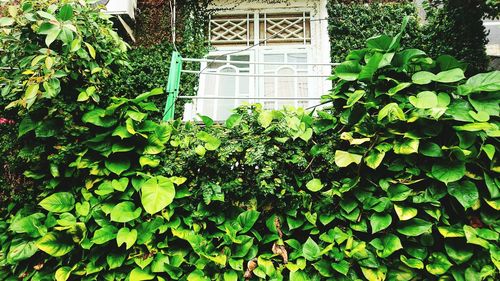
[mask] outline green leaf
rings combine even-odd
[[[392,88],[387,91],[388,95],[392,96],[401,91],[411,86],[412,84],[413,83],[404,82],[406,83],[401,83]]]
[[[198,115],[206,127],[209,127],[213,125],[214,123],[213,119],[210,118],[210,117],[202,115]]]
[[[410,207],[402,206],[395,204],[394,203],[394,208],[396,213],[398,217],[401,221],[405,221],[411,219],[417,215],[418,214],[418,210],[416,208]]]
[[[439,233],[445,238],[450,238],[465,237],[464,231],[463,228],[462,228],[458,226],[439,226],[438,229]]]
[[[410,103],[417,108],[422,109],[428,109],[437,107],[438,103],[438,99],[436,93],[431,91],[424,91],[419,93],[418,93],[416,97],[414,96],[410,96],[409,99]]]
[[[341,79],[348,81],[354,81],[358,79],[360,73],[362,68],[360,64],[358,62],[354,61],[346,61],[338,65],[335,69],[335,74]]]
[[[343,107],[345,108],[349,108],[353,106],[364,96],[366,92],[363,90],[357,90],[353,93],[349,93],[347,94],[348,98],[345,106]]]
[[[200,145],[198,145],[195,149],[195,153],[198,154],[198,155],[203,157],[206,153],[206,150],[204,146]]]
[[[242,119],[242,115],[238,114],[233,114],[229,116],[225,123],[227,128],[231,129],[237,126],[241,123]]]
[[[305,243],[304,244],[302,250],[303,255],[306,260],[312,261],[316,260],[321,257],[320,256],[321,250],[320,248],[314,240],[309,237]]]
[[[436,144],[432,142],[424,142],[420,144],[419,151],[421,154],[430,157],[442,157],[443,155],[441,148]]]
[[[462,243],[458,243],[453,241],[446,241],[445,244],[445,249],[447,254],[454,262],[458,264],[462,264],[470,260],[474,254],[473,248],[467,245],[463,245]]]
[[[37,126],[37,124],[30,119],[29,116],[25,116],[21,122],[19,126],[19,130],[18,137],[19,138],[23,136],[29,132],[33,131]]]
[[[469,111],[469,115],[475,120],[479,122],[485,122],[489,121],[490,117],[490,116],[487,112],[483,111],[477,112],[477,113],[474,111]]]
[[[30,258],[34,255],[35,255],[38,250],[35,241],[23,241],[23,242],[16,244],[12,244],[8,253],[7,254],[7,259],[8,261],[17,263],[23,260],[29,259]]]
[[[48,33],[46,37],[45,42],[48,48],[54,41],[55,41],[61,32],[61,29],[57,28],[55,29],[51,29]]]
[[[106,255],[106,260],[109,267],[109,269],[113,269],[120,268],[123,264],[124,263],[127,256],[125,252],[119,253],[115,252],[111,252]]]
[[[335,164],[339,167],[346,167],[353,163],[357,164],[361,164],[360,163],[362,159],[362,155],[350,153],[346,151],[338,150],[335,153]]]
[[[425,71],[421,71],[416,73],[412,76],[412,82],[415,84],[421,85],[425,85],[431,83],[436,77],[436,75],[430,72]]]
[[[58,26],[52,23],[48,22],[45,22],[41,24],[37,32],[38,34],[45,35],[49,34],[51,30],[58,29]],[[34,59],[33,63],[32,61],[32,66],[36,64]],[[38,61],[38,59],[36,60]]]
[[[453,83],[465,79],[464,72],[462,69],[458,68],[454,68],[454,69],[443,71],[437,74],[434,80],[434,81],[442,83]]]
[[[92,242],[99,245],[104,244],[110,241],[115,239],[117,234],[118,229],[116,227],[109,225],[107,225],[95,231],[92,240]]]
[[[238,279],[238,275],[236,271],[232,270],[230,271],[226,271],[223,276],[223,280],[226,281],[237,281]]]
[[[118,247],[125,243],[126,244],[126,248],[127,250],[132,247],[135,243],[137,239],[138,233],[136,229],[131,230],[125,226],[118,231],[116,238]]]
[[[130,272],[129,279],[130,281],[134,281],[153,280],[155,277],[156,276],[152,274],[147,271],[144,270],[139,268],[135,268]]]
[[[401,141],[395,141],[394,145],[393,146],[394,153],[403,155],[407,155],[415,153],[418,153],[418,150],[420,141],[417,139],[405,139]]]
[[[142,209],[140,208],[136,208],[135,204],[132,202],[128,201],[126,202],[122,202],[113,207],[111,211],[111,221],[122,223],[125,223],[137,219],[140,215],[142,211]]]
[[[75,203],[75,199],[72,193],[65,192],[58,192],[60,193],[55,193],[44,199],[38,204],[46,210],[51,212],[60,213],[71,211],[74,207]]]
[[[471,123],[459,126],[453,126],[454,129],[458,131],[462,131],[473,132],[483,131],[498,130],[498,128],[495,124],[491,123],[483,122],[479,122],[475,123]]]
[[[370,244],[376,248],[376,252],[378,256],[382,258],[386,258],[398,250],[403,248],[400,239],[396,235],[392,234],[388,234],[381,238],[377,238],[371,241]]]
[[[82,120],[83,122],[92,124],[100,127],[109,128],[115,125],[117,120],[110,116],[107,116],[105,110],[100,108],[97,108],[93,110],[86,113],[82,116]]]
[[[210,151],[213,151],[217,149],[221,145],[221,141],[218,138],[211,135],[206,132],[202,131],[201,131],[196,134],[197,138],[202,141],[205,142],[205,148]]]
[[[37,14],[41,17],[49,20],[56,21],[57,21],[56,17],[53,15],[47,12],[43,11],[37,11]]]
[[[452,264],[447,258],[445,254],[440,252],[435,252],[429,257],[429,261],[430,263],[426,265],[426,270],[430,273],[434,275],[442,275],[446,273],[452,266]]]
[[[436,163],[432,167],[432,171],[431,173],[433,177],[442,182],[446,184],[460,180],[465,174],[466,169],[465,168],[465,163],[458,161],[451,161],[447,162]]]
[[[440,55],[436,60],[437,63],[442,71],[450,70],[456,68],[466,69],[466,64],[449,55]]]
[[[289,280],[292,281],[306,281],[308,280],[308,276],[304,271],[300,270],[295,270],[297,271],[290,271],[289,276]]]
[[[387,190],[387,192],[388,196],[391,201],[403,201],[407,199],[410,194],[411,196],[412,190],[406,186],[402,184],[394,184],[396,185],[391,185]]]
[[[374,53],[374,54],[368,57],[366,65],[362,66],[362,68],[359,74],[358,79],[358,80],[363,81],[370,81],[372,80],[374,75],[381,65],[386,65],[382,60],[384,59],[384,55],[380,53]]]
[[[71,5],[69,4],[64,4],[66,5],[62,6],[58,14],[58,18],[63,21],[71,20],[73,16],[73,9]]]
[[[258,117],[258,121],[261,126],[265,128],[269,127],[272,122],[273,118],[273,113],[270,111],[262,111],[259,115]]]
[[[386,279],[387,267],[385,266],[379,266],[381,267],[373,268],[361,267],[362,272],[365,277],[368,281],[383,281]]]
[[[152,159],[149,157],[145,156],[141,156],[139,159],[139,162],[142,168],[146,167],[144,166],[149,166],[153,168],[158,167],[159,163],[160,165],[160,160],[158,159]]]
[[[387,35],[378,35],[367,39],[366,44],[368,48],[371,48],[380,51],[387,51],[390,49],[393,39],[393,38]]]
[[[401,120],[405,122],[406,118],[404,113],[397,103],[390,103],[385,106],[379,111],[378,116],[378,122],[380,122],[385,118],[387,117],[388,121],[391,122],[397,120]]]
[[[364,159],[364,161],[368,167],[375,170],[382,162],[385,156],[385,152],[381,152],[375,149],[373,151],[372,149]]]
[[[447,185],[448,193],[457,199],[464,208],[465,209],[471,208],[478,202],[479,198],[479,194],[476,185],[472,182],[468,180],[464,180],[466,181],[454,182]]]
[[[39,89],[39,84],[32,84],[28,86],[23,97],[23,99],[26,103],[26,108],[28,108],[29,109],[34,103],[36,101]]]
[[[0,17],[0,27],[4,27],[9,26],[15,23],[15,20],[13,18],[7,17]]]
[[[500,182],[498,179],[494,179],[490,177],[487,173],[483,173],[486,186],[490,194],[490,198],[493,199],[495,199],[500,198]]]
[[[143,183],[141,187],[141,201],[143,206],[147,213],[154,214],[162,210],[173,202],[173,200],[175,197],[175,189],[173,184],[170,179],[162,176],[158,176],[150,179]]]
[[[50,255],[54,257],[60,257],[65,255],[70,252],[74,248],[73,244],[64,237],[58,233],[50,232],[41,238],[36,242],[36,246],[41,250]]]
[[[9,226],[9,230],[15,233],[25,233],[34,238],[38,238],[46,233],[46,228],[42,224],[41,220],[45,218],[45,215],[41,213],[36,213],[28,216],[14,219]]]
[[[500,91],[500,71],[496,70],[498,71],[494,71],[486,73],[481,73],[469,78],[465,84],[458,87],[458,94],[465,95],[472,93],[481,92],[493,92]]]
[[[114,158],[111,158],[105,161],[105,167],[110,171],[116,174],[116,175],[120,175],[125,171],[127,171],[130,167],[131,166],[130,159],[122,157],[118,157]]]
[[[96,52],[93,46],[90,44],[86,42],[84,42],[89,52],[90,56],[94,59],[96,58]]]
[[[478,112],[475,117],[482,119],[476,121],[485,122],[489,120],[489,116],[487,118],[486,115],[496,116],[498,117],[500,114],[500,103],[498,102],[500,99],[500,92],[493,93],[486,93],[474,94],[470,95],[468,99],[471,104],[474,108]],[[469,113],[470,115],[470,110]]]
[[[256,222],[257,221],[260,214],[260,212],[253,210],[248,210],[238,215],[237,220],[238,223],[241,227],[240,233],[245,233],[251,230],[253,226]]]
[[[380,231],[385,229],[390,226],[392,222],[392,218],[390,214],[384,214],[374,213],[370,218],[370,223],[372,231],[372,233],[376,233]]]
[[[350,266],[351,266],[349,262],[345,260],[341,260],[340,262],[336,263],[331,263],[331,267],[336,271],[344,275],[344,276],[348,276],[347,275],[349,271]]]
[[[320,179],[316,179],[316,178],[307,182],[306,186],[307,188],[308,189],[313,192],[317,192],[320,191],[323,187],[323,185]]]
[[[58,281],[64,281],[68,280],[70,276],[72,271],[71,267],[67,266],[63,267],[61,267],[56,270],[55,275],[55,280]]]
[[[432,223],[429,222],[418,218],[415,218],[401,224],[397,229],[398,232],[404,235],[409,236],[418,236],[423,234],[429,232],[432,227]]]
[[[423,269],[424,267],[424,265],[422,261],[418,259],[414,258],[408,258],[405,256],[401,255],[400,258],[401,261],[406,265],[411,268],[419,269]]]

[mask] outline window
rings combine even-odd
[[[212,45],[216,49],[207,56],[208,62],[201,63],[200,86],[198,94],[201,98],[195,101],[194,106],[196,113],[209,116],[216,120],[225,120],[231,113],[231,109],[245,103],[261,103],[267,109],[278,109],[286,105],[291,105],[299,107],[307,107],[319,101],[311,98],[318,98],[324,93],[322,85],[326,77],[314,77],[323,74],[329,73],[331,67],[313,67],[310,63],[314,61],[312,57],[314,40],[311,16],[309,11],[277,12],[258,12],[224,15],[216,15],[211,17],[209,27],[209,39]]]

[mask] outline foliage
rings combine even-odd
[[[13,101],[6,107],[21,106],[28,109],[39,99],[50,99],[70,96],[74,99],[86,100],[90,98],[98,102],[99,97],[96,93],[102,81],[111,74],[113,65],[122,64],[127,46],[112,29],[109,17],[99,12],[94,6],[89,4],[79,5],[74,0],[62,1],[63,5],[57,5],[50,1],[33,1],[25,0],[18,4],[8,5],[4,10],[4,16],[1,23],[2,29],[0,45],[4,53],[1,58],[2,67],[12,68],[2,72],[2,81],[7,84],[2,90],[3,99]],[[72,90],[81,85],[94,86],[78,96],[78,92],[66,93],[65,88],[69,83]],[[80,70],[74,72],[69,70]]]
[[[83,132],[77,146],[68,147],[69,156],[58,160],[44,153],[40,156],[44,165],[29,167],[36,185],[44,187],[37,204],[11,210],[0,223],[0,278],[35,280],[230,280],[252,279],[293,280],[404,280],[423,279],[498,280],[499,250],[498,204],[500,189],[497,143],[499,134],[499,72],[479,74],[466,80],[462,63],[449,56],[442,56],[434,60],[418,49],[399,50],[402,32],[395,37],[379,36],[368,39],[366,48],[351,52],[334,73],[335,88],[324,100],[332,106],[314,115],[301,109],[263,111],[260,105],[238,107],[222,126],[205,117],[204,126],[178,121],[157,124],[150,116],[159,110],[149,99],[163,94],[159,88],[133,98],[116,97],[94,103],[73,100],[73,104],[85,106],[78,124]],[[50,144],[44,135],[66,136],[64,132],[51,130],[40,123],[33,124],[31,115],[25,115],[19,127],[22,140]],[[33,108],[45,101],[36,100]]]
[[[428,23],[423,30],[425,35],[423,39],[429,52],[434,55],[441,54],[448,54],[457,57],[469,64],[468,72],[475,73],[488,69],[489,60],[486,54],[485,46],[487,43],[487,33],[482,21],[486,15],[493,17],[498,16],[498,4],[491,3],[486,6],[486,1],[482,0],[469,1],[467,0],[441,0],[439,1],[432,1],[432,5],[427,5],[426,11]]]
[[[392,34],[398,32],[398,27],[404,17],[407,16],[412,16],[404,41],[404,46],[416,46],[421,45],[421,40],[422,36],[418,19],[418,15],[416,7],[412,1],[349,1],[333,0],[328,2],[327,7],[329,18],[328,27],[330,39],[332,62],[339,62],[343,61],[350,50],[363,48],[366,39],[379,34]]]
[[[129,61],[128,65],[120,67],[112,78],[107,80],[104,90],[107,95],[120,95],[128,97],[132,97],[138,93],[151,90],[160,86],[166,87],[172,52],[177,49],[184,57],[202,57],[208,52],[208,48],[205,36],[206,21],[209,12],[207,8],[209,1],[183,1],[178,3],[177,10],[177,19],[175,25],[177,37],[173,43],[172,23],[167,20],[172,19],[169,2],[165,1],[154,5],[142,4],[140,14],[135,25],[135,31],[137,35],[137,42],[128,53]],[[198,80],[196,76],[182,75],[181,80],[181,95],[196,95]],[[161,97],[154,100],[159,108],[165,106],[165,99]],[[198,68],[200,64],[184,63],[184,68],[193,69]],[[161,120],[162,111],[152,115],[154,119]],[[182,108],[183,102],[177,101],[176,108]],[[177,113],[182,113],[178,109]]]

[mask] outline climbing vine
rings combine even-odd
[[[20,146],[31,148],[34,144],[44,149],[24,172],[40,190],[32,204],[12,206],[3,211],[0,223],[0,279],[51,280],[259,280],[413,280],[417,279],[498,280],[500,259],[498,218],[500,191],[498,155],[500,72],[481,73],[467,78],[463,63],[448,55],[432,58],[420,49],[402,49],[406,19],[402,29],[394,36],[382,35],[369,38],[363,48],[351,51],[332,76],[334,90],[323,98],[324,108],[313,113],[301,109],[263,110],[261,105],[249,105],[236,108],[224,124],[216,124],[208,117],[203,118],[203,126],[178,120],[167,123],[155,122],[153,115],[160,110],[150,99],[164,95],[161,87],[130,97],[118,93],[114,97],[102,95],[102,88],[91,79],[81,79],[82,84],[65,84],[58,96],[44,95],[22,103],[26,90],[12,93],[13,107],[22,120],[16,124]],[[36,29],[25,28],[24,19],[34,15],[34,22],[40,22],[72,24],[84,39],[85,27],[72,18],[80,11],[97,18],[103,16],[90,6],[82,6],[79,1],[69,1],[61,5],[46,4],[23,9],[30,0],[8,9],[18,11],[1,19],[2,39],[9,38],[13,45],[27,44],[28,40],[6,37],[18,29],[33,38],[29,43],[44,49],[68,48],[61,37],[51,42],[39,24]],[[70,62],[64,70],[76,76],[85,74],[86,64],[106,68],[98,55],[114,53],[113,58],[125,59],[118,48],[123,42],[108,37],[109,43],[101,44],[96,62],[89,46],[82,49],[88,57],[84,66]],[[36,57],[28,53],[19,71],[34,71]],[[98,24],[104,31],[112,25],[106,21]],[[65,108],[57,101],[64,94]],[[12,57],[18,50],[7,50]]]

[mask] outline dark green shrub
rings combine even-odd
[[[424,42],[428,51],[433,55],[442,54],[448,54],[463,60],[469,64],[468,73],[476,73],[487,70],[489,62],[489,58],[486,54],[485,46],[487,43],[487,33],[483,24],[483,20],[487,12],[493,15],[493,12],[489,12],[490,7],[485,5],[486,1],[450,0],[442,0],[438,1],[432,1],[432,5],[428,5],[426,10],[428,22],[424,28]]]

